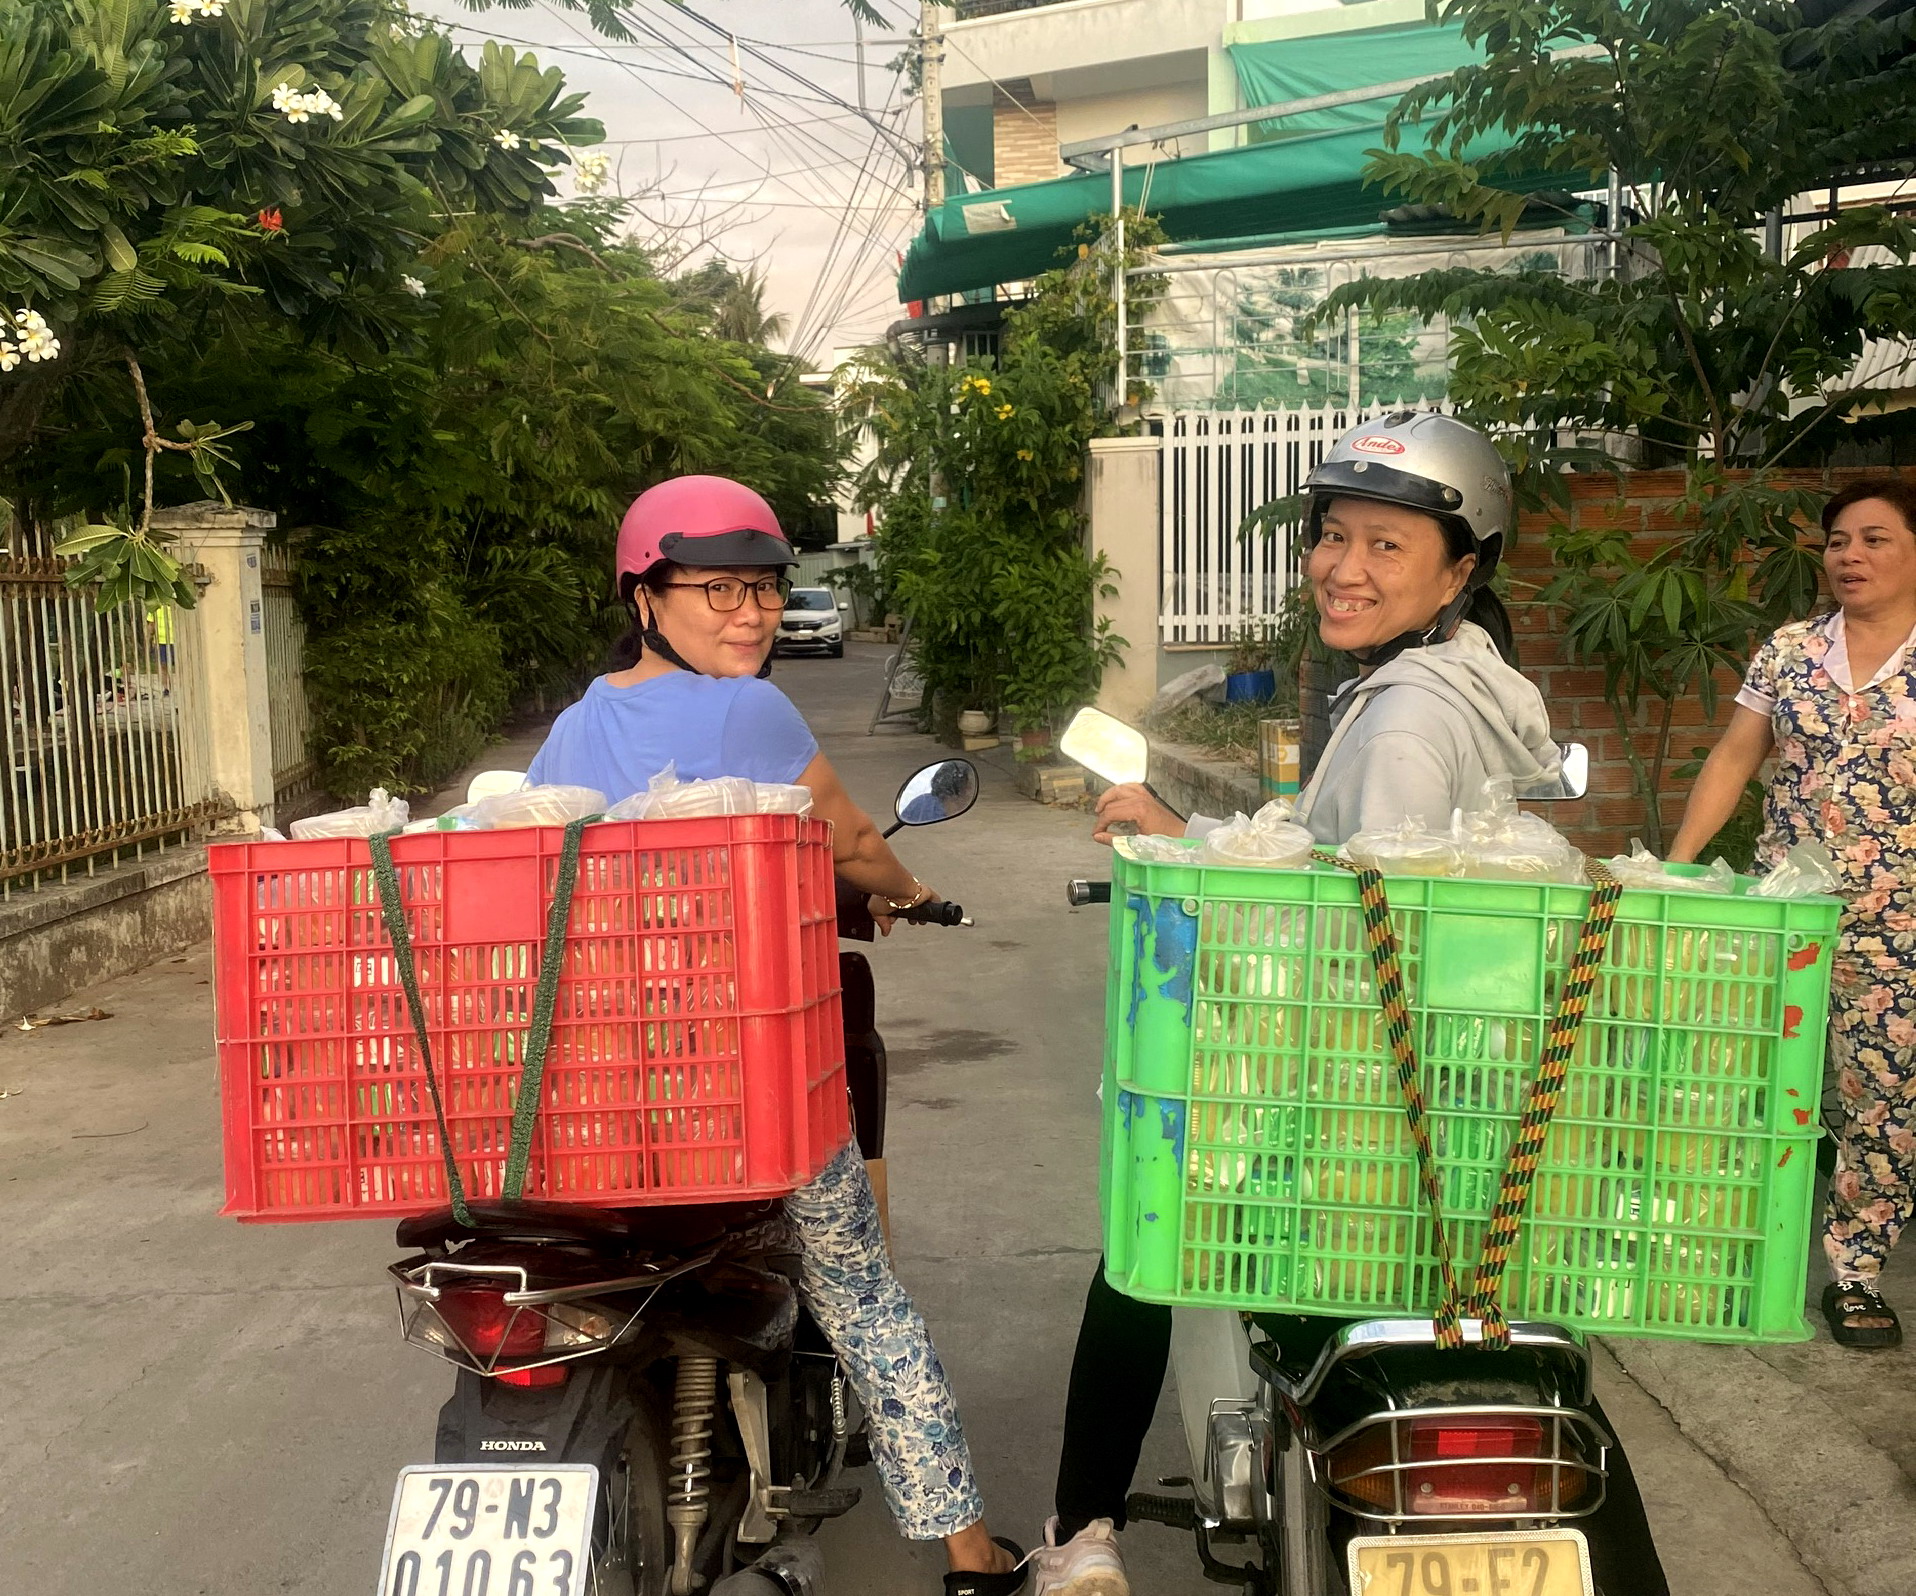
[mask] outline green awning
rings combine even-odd
[[[1158,218],[1173,241],[1190,245],[1260,235],[1289,235],[1368,227],[1382,231],[1378,213],[1399,201],[1361,183],[1369,152],[1381,147],[1383,122],[1393,102],[1385,99],[1260,125],[1247,146],[1125,169],[1125,202]],[[930,216],[898,276],[900,300],[917,300],[1026,279],[1057,265],[1081,223],[1110,209],[1111,181],[1107,175],[1087,173],[949,199]],[[1455,27],[1410,27],[1230,47],[1247,104],[1267,104],[1448,71],[1472,58]]]

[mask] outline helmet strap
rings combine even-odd
[[[662,633],[657,625],[656,614],[648,604],[642,610],[639,605],[639,590],[635,590],[632,599],[636,616],[640,624],[640,641],[644,650],[657,656],[671,666],[691,674],[701,674],[689,665]],[[772,659],[770,652],[756,674],[758,680],[768,679],[772,672]]]
[[[1428,627],[1405,632],[1386,642],[1353,655],[1364,668],[1373,669],[1389,662],[1407,650],[1449,641],[1455,634],[1472,600],[1474,585],[1468,583]]]

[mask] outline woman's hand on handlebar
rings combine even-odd
[[[880,894],[872,894],[868,900],[868,906],[874,922],[880,934],[888,938],[901,913],[892,909],[892,900]],[[919,900],[920,904],[943,902],[942,896],[933,889],[925,888],[924,894]]]
[[[1113,840],[1115,825],[1128,822],[1135,826],[1139,834],[1151,835],[1184,836],[1185,821],[1159,800],[1142,783],[1127,783],[1111,787],[1099,796],[1096,806],[1095,841],[1108,844]]]

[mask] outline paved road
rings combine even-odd
[[[246,1228],[216,1217],[222,1189],[206,956],[198,952],[76,996],[112,1019],[0,1036],[0,1114],[0,1212],[7,1219],[0,1336],[0,1592],[54,1596],[243,1596],[276,1591],[362,1596],[370,1587],[396,1469],[430,1456],[434,1413],[450,1382],[442,1366],[401,1344],[381,1270],[394,1254],[385,1223]],[[1104,911],[1066,911],[1061,882],[1100,867],[1083,818],[1017,798],[1003,772],[990,770],[982,803],[968,819],[900,839],[908,863],[975,914],[975,930],[901,933],[875,951],[893,1070],[892,1184],[898,1260],[952,1369],[996,1524],[1027,1541],[1048,1509],[1064,1381],[1081,1297],[1096,1257],[1094,1088],[1101,1018]],[[1663,1408],[1609,1366],[1604,1398],[1632,1447],[1681,1596],[1810,1596],[1821,1589],[1751,1498],[1684,1439]],[[863,734],[883,656],[855,644],[845,661],[792,661],[779,669],[859,799],[878,812],[906,772],[938,752],[910,733]],[[936,1590],[941,1557],[897,1540],[871,1486],[866,1506],[826,1530],[835,1596],[900,1596]],[[1180,1537],[1149,1525],[1126,1536],[1139,1596],[1193,1596],[1209,1589]],[[1148,1473],[1180,1469],[1166,1403],[1145,1464]],[[498,750],[497,764],[523,763],[525,747]]]

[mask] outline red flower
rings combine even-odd
[[[263,208],[257,214],[258,223],[262,230],[268,233],[278,233],[283,231],[283,218],[279,208]]]

